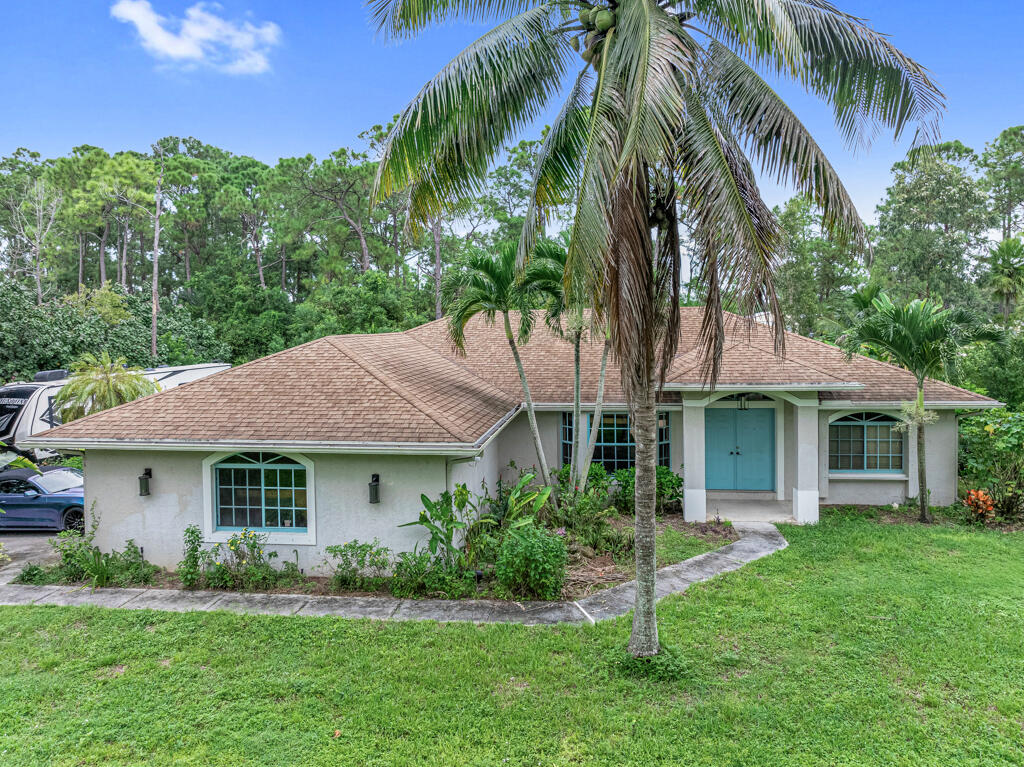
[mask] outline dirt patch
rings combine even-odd
[[[590,558],[579,553],[571,553],[562,595],[563,599],[576,600],[600,590],[633,580],[636,567],[631,553],[617,559],[607,552]],[[664,515],[656,520],[656,534],[659,535],[670,528],[684,535],[695,537],[705,542],[709,550],[726,545],[740,538],[732,526],[721,522],[687,523],[681,515]],[[633,528],[633,519],[628,517],[613,517],[609,521],[612,526],[620,529]],[[675,562],[663,562],[659,565],[673,564]]]

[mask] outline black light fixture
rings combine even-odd
[[[379,474],[371,474],[371,480],[369,484],[369,503],[374,504],[380,503],[380,483]]]
[[[142,474],[138,476],[139,484],[139,496],[150,496],[150,482],[153,476],[152,469],[150,468],[145,468]]]
[[[749,406],[748,395],[741,395],[739,399],[738,405],[738,409],[742,411],[749,410]]]

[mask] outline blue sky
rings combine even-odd
[[[0,153],[7,154],[22,145],[54,157],[86,142],[110,150],[143,149],[163,135],[187,135],[272,163],[282,157],[312,153],[320,157],[342,145],[358,146],[358,132],[397,113],[427,78],[484,29],[478,26],[448,26],[428,32],[419,39],[397,44],[376,37],[360,0],[307,0],[290,4],[272,0],[222,0],[217,4],[172,0],[51,0],[44,4],[7,0],[0,10],[5,32],[0,58],[7,108],[0,126]],[[978,0],[967,6],[947,0],[850,0],[838,4],[846,11],[869,19],[908,53],[929,67],[950,98],[942,132],[979,150],[1003,128],[1024,122],[1024,92],[1020,77],[1019,40],[1024,28],[1024,8],[1012,0]],[[865,218],[871,219],[888,182],[890,165],[907,149],[881,138],[869,153],[850,153],[837,138],[827,109],[795,88],[780,88],[831,156]],[[785,199],[787,193],[766,183],[765,196],[773,204]]]

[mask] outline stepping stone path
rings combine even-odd
[[[635,580],[597,592],[574,602],[514,602],[487,600],[396,599],[391,597],[317,596],[161,589],[68,587],[62,586],[0,585],[0,605],[82,605],[139,610],[148,609],[180,612],[221,610],[249,614],[325,616],[387,620],[422,620],[528,624],[593,623],[625,615],[634,608]],[[716,550],[658,570],[657,599],[685,591],[688,586],[740,568],[745,564],[785,548],[788,544],[773,524],[761,522],[744,522],[733,525],[741,539]]]

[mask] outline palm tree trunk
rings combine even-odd
[[[611,340],[606,336],[602,356],[595,407],[589,439],[583,457],[581,466],[580,491],[585,490],[589,474],[590,467],[597,440],[599,435],[603,404],[607,365],[611,347]]]
[[[539,432],[534,405],[530,391],[525,371],[512,329],[508,312],[503,312],[504,323],[507,339],[515,361],[519,375],[526,405],[527,414],[532,436],[540,465],[541,478],[544,485],[551,486],[550,475]]]
[[[917,405],[918,421],[916,428],[919,503],[919,522],[926,523],[931,521],[929,510],[926,471],[924,403],[924,386],[923,381],[919,381],[918,388]]]
[[[633,431],[636,444],[635,483],[635,531],[636,587],[633,623],[628,649],[634,657],[648,657],[658,654],[660,648],[656,615],[655,497],[657,434],[657,419],[653,382],[650,382],[645,391],[639,395],[633,409]]]
[[[570,481],[574,488],[578,489],[580,484],[578,471],[582,464],[582,447],[586,430],[582,420],[581,403],[581,349],[582,333],[577,331],[573,336],[574,354],[574,398],[573,421],[573,440],[570,465]]]

